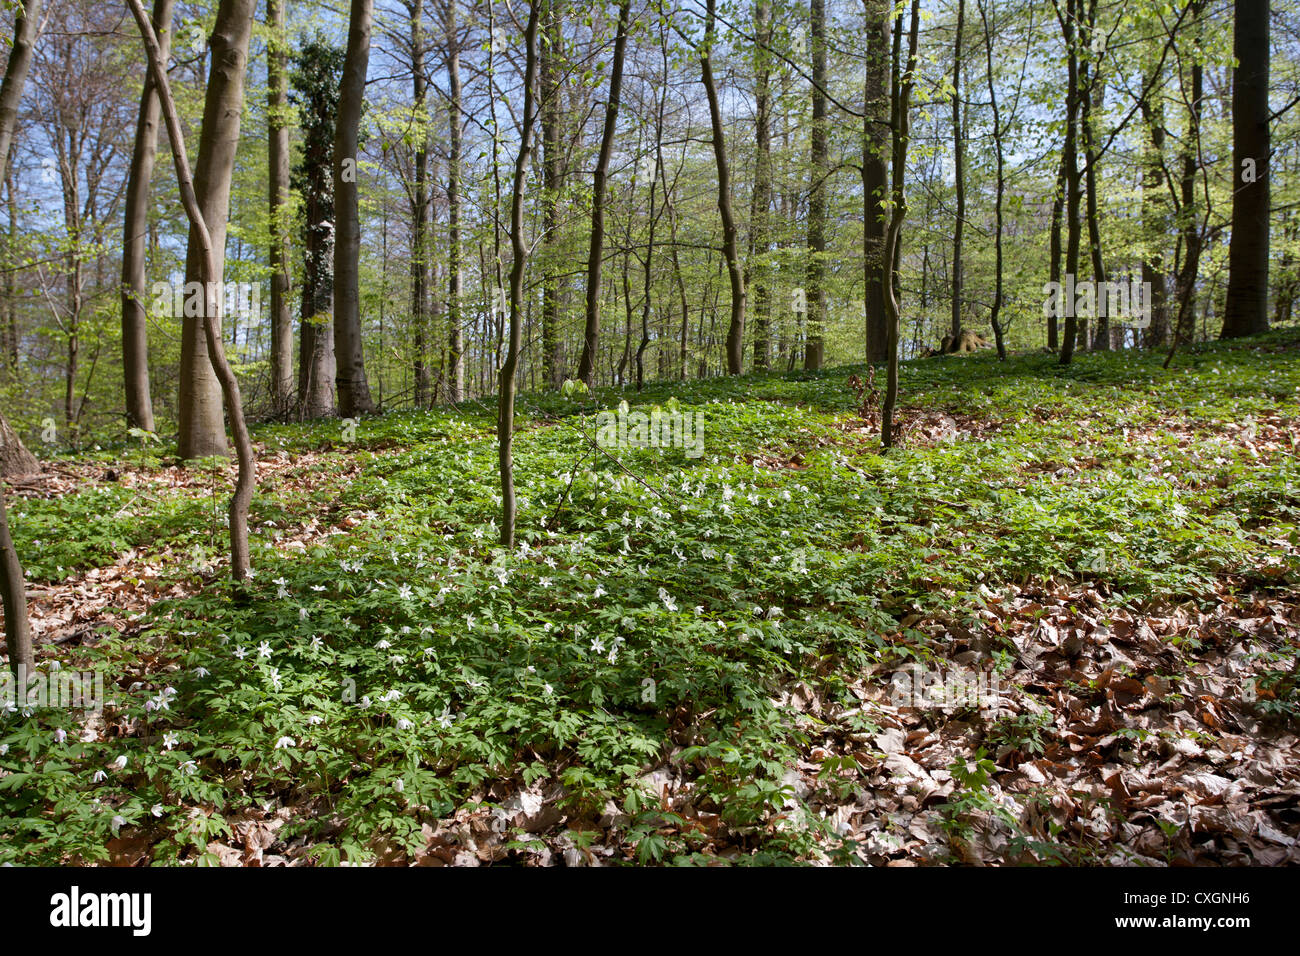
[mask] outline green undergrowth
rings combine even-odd
[[[372,860],[380,843],[417,850],[423,825],[528,786],[563,787],[560,803],[574,829],[614,811],[626,817],[623,836],[631,859],[686,863],[711,859],[686,827],[664,836],[666,813],[641,778],[664,765],[696,785],[695,807],[717,813],[749,863],[846,854],[832,828],[804,810],[785,782],[808,728],[776,700],[781,690],[805,681],[826,700],[853,703],[850,686],[874,665],[928,653],[926,636],[899,623],[913,612],[977,616],[991,589],[1052,579],[1092,583],[1118,606],[1208,601],[1215,581],[1282,590],[1300,583],[1300,567],[1271,560],[1278,539],[1296,540],[1300,482],[1294,446],[1240,440],[1300,412],[1300,367],[1294,330],[1187,351],[1165,372],[1159,355],[1081,354],[1067,370],[1045,355],[935,359],[905,364],[901,377],[909,442],[883,457],[846,380],[862,368],[651,385],[641,394],[603,388],[588,396],[524,395],[515,450],[520,509],[517,547],[502,550],[492,407],[479,403],[363,419],[352,432],[337,421],[258,429],[263,455],[311,455],[261,488],[253,508],[253,582],[237,591],[210,564],[223,549],[223,502],[192,488],[147,494],[105,482],[57,499],[14,502],[13,532],[34,579],[57,581],[134,551],[187,596],[158,601],[128,634],[41,655],[105,673],[114,701],[91,727],[77,711],[42,710],[0,718],[0,862],[104,861],[126,835],[143,835],[155,862],[215,862],[207,846],[228,836],[231,819],[252,808],[290,807],[287,831],[317,863]],[[619,403],[702,413],[705,452],[597,447],[595,412]],[[940,414],[956,419],[956,437],[932,439],[924,426]],[[295,529],[315,518],[318,531],[290,545]]]

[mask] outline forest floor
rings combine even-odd
[[[239,591],[228,582],[222,517],[233,470],[224,463],[182,469],[147,448],[121,446],[58,459],[12,491],[11,525],[28,572],[41,666],[103,673],[108,699],[101,713],[52,709],[0,715],[0,862],[202,863],[227,865],[414,864],[1019,863],[1300,864],[1300,682],[1300,333],[1290,328],[1259,339],[1188,349],[1164,372],[1161,354],[1081,354],[1064,370],[1049,356],[927,358],[902,367],[903,447],[882,457],[873,407],[849,385],[863,367],[648,386],[644,393],[523,396],[516,448],[520,544],[501,551],[493,408],[479,403],[364,419],[353,434],[337,421],[256,429],[261,483],[252,513],[254,581]],[[596,447],[596,412],[624,399],[635,409],[704,413],[703,451]]]

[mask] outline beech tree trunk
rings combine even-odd
[[[723,228],[723,252],[729,275],[731,290],[730,320],[726,340],[726,354],[728,374],[738,375],[742,372],[746,301],[746,291],[743,271],[739,259],[736,225],[732,205],[730,168],[726,150],[722,113],[712,66],[711,54],[715,31],[715,16],[716,0],[707,0],[705,42],[701,52],[702,81],[706,92],[710,115],[713,146],[718,182],[718,206]]]
[[[884,261],[892,264],[907,210],[904,182],[905,165],[910,135],[910,101],[915,82],[920,11],[920,0],[912,0],[908,38],[908,54],[906,68],[891,104],[893,182],[895,191],[892,211],[885,238]],[[888,275],[884,284],[888,326],[888,357],[886,393],[882,408],[882,447],[887,450],[894,446],[894,419],[898,393],[899,301],[893,277]]]
[[[14,22],[14,36],[3,80],[0,84],[0,163],[7,163],[22,96],[33,53],[33,49],[40,23],[42,0],[22,0]]]
[[[562,21],[565,0],[547,0],[543,12],[545,41],[539,48],[539,104],[542,150],[542,242],[547,254],[544,266],[547,273],[543,279],[541,324],[542,328],[542,371],[546,387],[558,388],[561,383],[559,316],[560,284],[553,274],[555,266],[553,260],[559,222],[559,197],[564,182],[564,165],[561,126],[563,113],[563,44]]]
[[[809,336],[805,357],[805,368],[820,369],[824,360],[824,330],[827,319],[827,306],[824,285],[826,269],[825,259],[828,179],[831,173],[829,161],[825,87],[827,75],[825,0],[812,0],[810,12],[812,68],[812,127],[810,133],[810,152],[811,180],[809,189],[807,243],[809,253],[805,276]]]
[[[527,263],[528,247],[524,238],[524,191],[532,146],[531,142],[536,111],[534,88],[536,84],[538,3],[534,0],[530,3],[525,35],[526,57],[521,138],[515,164],[511,203],[510,236],[513,256],[510,273],[510,316],[507,352],[500,371],[498,405],[498,442],[503,514],[500,541],[505,547],[513,547],[517,510],[514,482],[512,448],[518,359],[521,346],[524,305],[524,276]],[[625,0],[621,22],[620,39],[625,35],[627,4]]]
[[[248,50],[256,0],[220,0],[209,45],[211,58],[197,161],[193,170],[195,191],[203,221],[207,225],[213,260],[209,279],[205,277],[203,239],[196,225],[191,221],[187,247],[185,283],[216,282],[218,289],[205,288],[208,299],[223,296],[224,254],[230,191],[240,128]],[[179,398],[179,456],[184,460],[229,454],[222,408],[222,388],[206,348],[205,323],[201,315],[183,318]]]
[[[586,306],[584,340],[577,377],[590,387],[594,385],[600,333],[600,305],[602,266],[605,227],[604,218],[608,171],[620,101],[630,4],[630,0],[621,0],[608,97],[605,111],[603,131],[597,163],[593,178],[593,199],[587,272]]]
[[[983,0],[979,0],[979,10],[984,31],[987,86],[992,114],[996,172],[995,201],[995,233],[994,237],[995,265],[994,294],[990,312],[990,322],[999,359],[1003,361],[1007,359],[1004,330],[1000,317],[1003,298],[1003,207],[1005,191],[1005,171],[1004,132],[1001,123],[993,66],[993,28]],[[989,7],[993,6],[995,0],[988,0]]]
[[[1234,182],[1229,260],[1229,277],[1224,323],[1220,337],[1229,338],[1260,333],[1268,330],[1269,261],[1270,251],[1270,115],[1268,94],[1270,63],[1269,32],[1269,0],[1235,0],[1234,51],[1237,64],[1233,71],[1232,109]]]
[[[1083,0],[1066,0],[1065,10],[1060,19],[1067,57],[1066,125],[1062,159],[1065,188],[1066,234],[1065,274],[1073,276],[1077,275],[1081,230],[1079,202],[1080,198],[1080,174],[1077,161],[1077,132],[1079,109],[1079,61],[1077,45],[1077,7]],[[1065,303],[1067,310],[1061,344],[1060,365],[1069,365],[1072,360],[1078,334],[1078,324],[1072,303]]]
[[[965,170],[963,115],[961,95],[962,44],[964,28],[965,0],[958,0],[956,32],[954,39],[954,52],[952,110],[952,125],[954,152],[954,173],[956,208],[953,229],[953,254],[951,284],[951,347],[954,351],[961,342],[963,297],[963,242],[966,211]]]
[[[461,209],[462,120],[461,87],[459,68],[459,40],[456,11],[456,0],[445,0],[444,22],[449,94],[448,107],[450,131],[447,196],[448,208],[448,362],[447,393],[449,401],[456,402],[464,398],[464,367],[461,322],[462,318],[463,271],[460,229]]]
[[[1159,83],[1150,83],[1150,91],[1142,102],[1141,107],[1149,138],[1142,180],[1142,211],[1144,232],[1150,245],[1142,263],[1142,281],[1151,288],[1151,320],[1143,336],[1143,346],[1156,349],[1164,344],[1168,333],[1168,317],[1166,267],[1164,250],[1169,223],[1163,201],[1165,187],[1164,150],[1165,136],[1163,98]]]
[[[287,88],[288,76],[288,45],[285,22],[285,0],[267,0],[266,16],[269,33],[267,44],[268,89],[267,93],[269,202],[271,287],[271,397],[273,412],[278,416],[288,414],[293,389],[290,248],[288,211],[290,196],[290,156]]]
[[[220,386],[233,431],[238,459],[238,476],[228,511],[230,535],[232,577],[237,582],[245,581],[249,573],[248,511],[256,481],[254,452],[244,418],[238,382],[225,356],[222,333],[223,290],[219,281],[221,259],[206,220],[190,168],[183,134],[166,73],[166,67],[157,38],[139,0],[127,0],[143,38],[171,145],[179,190],[195,242],[190,249],[197,255],[200,281],[207,292],[201,323],[205,336],[208,358]],[[251,29],[252,12],[250,8],[246,30]]]
[[[429,140],[426,109],[427,92],[426,65],[426,48],[423,28],[424,0],[408,0],[406,8],[409,17],[411,54],[413,106],[418,140],[414,160],[414,187],[412,199],[412,253],[410,265],[411,285],[411,316],[414,354],[412,367],[414,382],[414,403],[419,409],[429,404],[431,378],[426,354],[430,313],[428,279],[430,271],[430,225]]]
[[[25,575],[9,531],[4,490],[0,486],[0,602],[3,606],[6,644],[10,665],[21,682],[33,666],[33,654],[25,586]],[[20,105],[40,21],[41,0],[25,0],[15,18],[14,37],[3,79],[0,83],[0,164],[7,164]],[[0,476],[12,476],[36,470],[39,465],[4,418],[0,415]]]
[[[771,165],[771,131],[770,56],[768,52],[772,37],[772,9],[770,0],[755,0],[753,7],[757,69],[755,98],[756,102],[755,126],[756,144],[754,183],[751,198],[750,228],[745,280],[746,289],[752,290],[754,301],[753,368],[766,369],[769,363],[769,326],[770,292],[765,258],[769,248],[769,212],[772,198]]]
[[[865,28],[863,39],[865,46],[864,121],[863,130],[864,273],[866,361],[869,365],[888,361],[889,351],[884,286],[885,278],[890,271],[884,257],[889,188],[890,114],[892,3],[887,0],[864,0]]]
[[[148,289],[146,274],[150,189],[155,164],[159,129],[159,106],[151,75],[145,75],[124,202],[124,227],[122,259],[122,330],[125,401],[128,425],[152,432],[155,428],[151,397],[148,357],[147,313]],[[152,24],[164,58],[168,55],[174,0],[154,0]]]
[[[344,417],[354,417],[375,412],[365,369],[361,329],[359,270],[361,237],[358,192],[359,167],[358,146],[361,115],[363,106],[373,18],[373,0],[352,0],[346,53],[340,90],[333,161],[336,225],[334,283],[334,341],[339,414]]]

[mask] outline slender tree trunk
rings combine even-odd
[[[730,278],[731,292],[731,312],[726,344],[728,374],[738,375],[742,372],[746,300],[746,291],[743,271],[739,259],[736,225],[732,205],[730,168],[725,145],[723,120],[718,92],[712,68],[712,50],[715,32],[715,14],[716,0],[707,0],[705,41],[701,53],[702,79],[709,105],[714,153],[718,184],[718,204],[723,230],[723,250]]]
[[[1177,302],[1172,344],[1163,366],[1168,367],[1182,342],[1195,336],[1195,294],[1203,245],[1201,217],[1197,213],[1196,179],[1200,166],[1200,136],[1204,89],[1200,30],[1203,0],[1194,0],[1188,29],[1192,36],[1193,51],[1190,57],[1191,93],[1186,133],[1183,138],[1179,217],[1183,236],[1183,259],[1175,285]],[[1212,211],[1207,206],[1203,213],[1207,224]]]
[[[1050,281],[1060,288],[1062,259],[1062,225],[1066,188],[1066,157],[1063,149],[1058,170],[1052,208],[1049,245]],[[1060,349],[1058,318],[1056,312],[1050,312],[1047,317],[1047,326],[1048,348],[1054,353]]]
[[[122,329],[125,400],[128,425],[151,432],[155,429],[150,388],[146,304],[148,291],[146,277],[148,224],[150,209],[150,187],[155,164],[159,127],[159,107],[152,79],[146,74],[140,105],[124,203],[124,229],[122,259]],[[154,0],[152,24],[165,58],[170,47],[173,0]]]
[[[769,215],[772,195],[771,172],[771,131],[770,56],[768,52],[772,36],[772,9],[770,0],[754,0],[753,8],[755,39],[756,75],[756,145],[754,183],[751,198],[750,230],[745,280],[746,289],[752,290],[754,305],[753,367],[764,370],[769,365],[769,317],[770,297],[766,269],[766,256],[770,246]]]
[[[865,326],[866,360],[870,365],[886,362],[889,356],[888,333],[884,287],[885,276],[890,272],[884,257],[886,224],[888,219],[889,195],[888,161],[890,147],[892,4],[889,0],[864,0],[866,24],[863,38],[866,59],[864,97],[863,156],[862,166],[864,212]]]
[[[1158,348],[1164,345],[1168,332],[1168,311],[1165,255],[1164,250],[1169,223],[1164,204],[1165,179],[1164,160],[1165,136],[1162,84],[1147,83],[1148,92],[1141,105],[1149,139],[1142,181],[1142,206],[1144,231],[1148,245],[1142,264],[1142,280],[1151,290],[1151,311],[1150,324],[1145,331],[1143,343],[1146,348]]]
[[[963,114],[961,95],[962,43],[964,28],[965,0],[958,0],[956,31],[954,41],[952,116],[956,210],[953,232],[953,256],[951,280],[952,290],[951,308],[950,349],[954,351],[960,346],[962,329],[963,285],[963,243],[966,212],[965,170]]]
[[[450,133],[447,185],[448,221],[448,397],[451,402],[462,401],[465,393],[465,376],[462,335],[463,270],[460,226],[461,220],[462,108],[456,0],[445,0],[445,37],[449,94],[448,107]]]
[[[1062,161],[1065,182],[1066,234],[1065,272],[1068,278],[1076,276],[1077,272],[1081,231],[1079,203],[1080,197],[1080,173],[1077,162],[1077,132],[1079,108],[1079,62],[1077,44],[1077,6],[1083,0],[1066,0],[1066,7],[1060,21],[1067,54],[1066,124]],[[1072,360],[1078,334],[1078,325],[1073,302],[1064,302],[1066,312],[1060,357],[1060,365],[1069,365]]]
[[[559,388],[561,381],[559,318],[560,300],[559,282],[553,275],[559,227],[559,198],[564,184],[564,161],[562,140],[563,74],[564,67],[562,22],[565,0],[547,0],[543,9],[545,42],[539,48],[539,104],[541,128],[543,193],[541,197],[546,274],[543,280],[542,303],[542,358],[544,382],[549,388]]]
[[[267,0],[266,16],[269,33],[267,44],[268,89],[267,94],[268,124],[268,152],[271,290],[271,398],[273,411],[278,417],[289,412],[293,387],[290,249],[290,150],[289,137],[290,119],[287,95],[288,71],[288,41],[285,24],[285,0]]]
[[[643,356],[650,343],[649,321],[651,312],[653,265],[655,249],[655,237],[658,218],[656,204],[657,176],[652,176],[650,184],[648,234],[643,269],[643,281],[641,311],[641,336],[636,353],[636,387],[639,392],[644,385],[644,367]],[[661,94],[658,107],[656,131],[656,143],[662,135],[663,117],[665,105],[663,94]],[[660,348],[660,360],[661,366],[663,361],[663,349]],[[663,89],[666,93],[666,82]]]
[[[428,345],[429,303],[428,277],[430,272],[429,235],[430,188],[429,177],[429,138],[427,110],[426,50],[423,28],[424,7],[423,0],[408,0],[407,9],[410,19],[410,29],[413,105],[418,138],[414,161],[415,169],[414,195],[412,205],[412,258],[410,263],[412,324],[414,356],[413,367],[415,407],[422,408],[428,406],[431,382],[427,358]]]
[[[810,134],[810,155],[811,179],[808,204],[808,226],[807,233],[808,259],[805,275],[809,338],[805,356],[805,367],[811,370],[820,369],[824,360],[824,333],[827,317],[827,305],[824,285],[826,268],[825,258],[828,178],[830,174],[825,88],[827,76],[825,0],[812,0],[811,8],[812,100],[812,126]]]
[[[34,655],[26,595],[25,572],[18,558],[9,528],[4,492],[0,488],[0,598],[3,606],[6,644],[10,667],[17,676],[20,688],[34,669]]]
[[[522,126],[519,150],[516,158],[511,203],[510,236],[513,256],[510,273],[510,324],[508,349],[500,371],[498,419],[498,438],[503,514],[500,540],[505,547],[513,547],[517,513],[512,454],[517,367],[522,340],[522,327],[524,304],[524,276],[527,263],[528,247],[524,237],[524,188],[526,183],[536,109],[535,89],[537,69],[538,0],[530,0],[525,36],[526,51]],[[625,37],[627,4],[625,0],[621,18],[620,43]]]
[[[180,123],[166,73],[166,66],[156,36],[139,0],[127,0],[143,38],[171,144],[179,190],[196,244],[192,248],[198,259],[200,280],[207,292],[202,322],[209,360],[219,381],[234,435],[238,462],[238,475],[228,512],[230,533],[232,578],[237,582],[245,580],[249,573],[248,510],[256,483],[256,468],[253,448],[245,422],[238,382],[225,356],[221,327],[223,290],[219,281],[219,258],[212,231],[208,227],[190,168]],[[252,12],[250,8],[245,29],[251,29]],[[234,57],[230,60],[242,65],[243,57]]]
[[[348,39],[339,99],[333,160],[336,225],[334,277],[334,340],[339,413],[344,417],[355,417],[374,412],[364,361],[361,327],[359,262],[361,241],[358,195],[359,164],[358,143],[368,64],[373,16],[373,0],[351,0]]]
[[[1270,251],[1270,115],[1268,94],[1270,62],[1269,27],[1270,0],[1235,0],[1234,52],[1237,64],[1233,71],[1232,109],[1234,182],[1229,260],[1229,278],[1222,337],[1229,338],[1260,333],[1268,330],[1269,261]]]
[[[587,268],[586,308],[584,342],[577,376],[590,387],[594,385],[600,329],[601,270],[605,228],[604,217],[608,171],[619,109],[630,6],[630,0],[621,0],[608,97],[605,112],[602,139],[593,179],[593,200],[590,241]]]
[[[25,575],[9,531],[4,489],[0,485],[0,600],[3,606],[6,642],[10,666],[22,684],[32,669],[34,660],[26,596]],[[7,167],[20,104],[40,20],[41,0],[26,0],[14,19],[14,38],[3,79],[0,83],[0,162]],[[0,415],[0,475],[11,476],[36,470],[38,466],[34,458],[5,420]],[[12,203],[12,179],[8,189]]]
[[[920,0],[912,0],[908,38],[908,54],[906,68],[895,95],[891,97],[891,108],[893,180],[895,191],[892,211],[885,239],[884,261],[892,264],[907,209],[904,181],[905,165],[910,135],[910,100],[915,82],[920,11]],[[886,393],[882,408],[882,445],[887,450],[894,446],[894,420],[898,394],[898,370],[899,304],[893,276],[887,276],[884,284],[887,315],[889,348]]]
[[[994,254],[995,258],[994,296],[990,311],[990,323],[994,336],[999,359],[1005,361],[1007,357],[1004,332],[1000,316],[1003,297],[1003,208],[1005,189],[1005,162],[1003,134],[994,77],[993,54],[993,31],[985,0],[979,0],[979,10],[983,27],[985,42],[987,86],[992,114],[996,172]],[[996,0],[988,0],[988,7],[992,9]]]
[[[1089,249],[1094,287],[1097,293],[1097,304],[1093,348],[1103,351],[1110,349],[1109,315],[1109,297],[1105,290],[1106,275],[1102,250],[1097,187],[1099,156],[1096,149],[1093,110],[1100,107],[1104,88],[1099,66],[1093,71],[1085,60],[1082,67],[1081,130],[1085,156],[1085,191]],[[1088,0],[1088,36],[1094,36],[1096,18],[1097,0]]]

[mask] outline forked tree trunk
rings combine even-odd
[[[221,388],[234,435],[239,468],[235,489],[228,510],[230,532],[232,577],[237,583],[245,580],[249,572],[248,511],[256,481],[254,452],[244,418],[238,382],[225,356],[222,334],[222,289],[218,281],[220,260],[192,178],[183,134],[166,73],[166,67],[157,38],[139,0],[126,0],[142,34],[170,141],[180,194],[190,225],[199,267],[199,279],[208,291],[202,321],[208,357]]]

